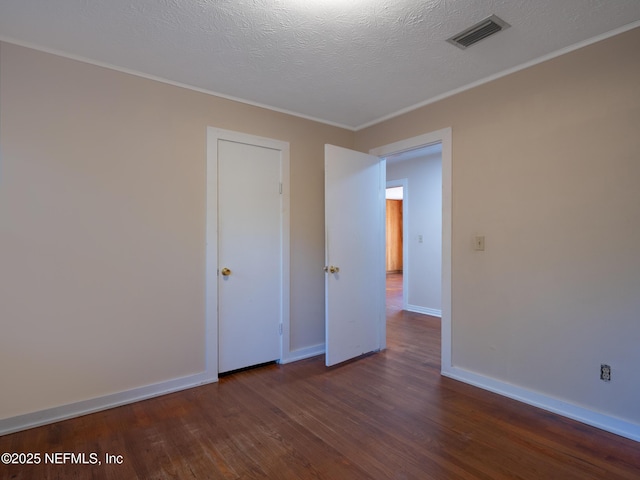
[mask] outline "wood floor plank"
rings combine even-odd
[[[440,319],[402,311],[401,275],[389,275],[388,280],[387,325],[387,350],[327,369],[322,356],[286,365],[269,365],[223,377],[220,382],[1,437],[0,452],[52,452],[99,453],[102,465],[0,465],[0,479],[327,479],[363,479],[494,480],[498,479],[549,480],[640,480],[640,444],[606,432],[441,376],[440,371]],[[104,464],[105,454],[122,455],[122,464]]]

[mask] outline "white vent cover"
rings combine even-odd
[[[461,32],[447,39],[448,42],[462,49],[465,49],[474,44],[511,26],[510,25],[495,15],[492,15]]]

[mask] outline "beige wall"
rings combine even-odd
[[[452,358],[454,366],[640,425],[640,383],[637,376],[640,363],[640,75],[640,29],[636,29],[513,74],[366,129],[356,134],[356,148],[361,151],[446,127],[452,127]],[[599,380],[600,363],[611,364],[613,380],[607,384]],[[472,250],[473,235],[486,235],[486,252]]]
[[[291,142],[291,346],[293,350],[324,343],[324,275],[323,162],[324,142],[352,147],[353,132],[4,43],[0,45],[0,176],[0,347],[1,419],[195,374],[205,369],[205,208],[206,126],[213,126]]]

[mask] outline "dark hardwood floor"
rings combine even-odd
[[[67,452],[97,454],[102,465],[64,464],[0,465],[0,479],[308,479],[599,479],[640,479],[640,444],[558,416],[440,376],[440,326],[436,318],[401,311],[400,275],[389,276],[388,303],[388,349],[327,370],[322,356],[286,365],[271,365],[226,376],[217,383],[30,430],[0,437],[0,452]],[[105,464],[106,454],[122,455],[122,464]]]

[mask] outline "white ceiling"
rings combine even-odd
[[[640,0],[0,0],[0,39],[179,84],[356,130],[546,57],[616,32],[640,25]],[[463,51],[444,40],[494,13],[510,24],[510,28]]]

